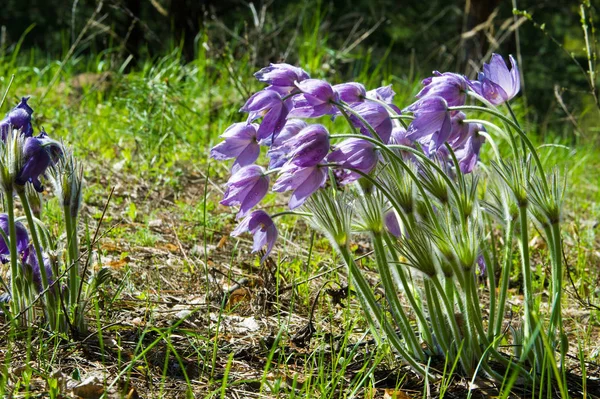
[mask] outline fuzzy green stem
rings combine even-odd
[[[553,253],[554,251],[552,273],[553,277],[552,286],[553,291],[552,292],[553,298],[551,306],[551,312],[549,332],[548,336],[551,341],[554,340],[555,336],[556,328],[558,328],[559,335],[559,339],[563,332],[561,307],[563,276],[562,259],[562,244],[560,230],[560,224],[557,222],[552,224],[551,228],[553,241],[550,245],[553,247]]]
[[[66,230],[68,251],[69,255],[69,271],[68,276],[69,302],[72,307],[77,306],[78,294],[80,284],[79,283],[80,276],[79,275],[79,263],[77,251],[78,251],[77,244],[76,218],[72,217],[70,210],[70,207],[64,207],[65,224]]]
[[[386,250],[384,246],[381,232],[376,232],[372,231],[371,236],[374,247],[375,256],[380,276],[385,292],[386,298],[399,327],[402,331],[403,336],[412,350],[413,354],[417,359],[424,360],[424,354],[410,325],[410,323],[398,298],[397,292],[392,275],[390,271],[390,266],[386,254]]]
[[[528,233],[528,227],[527,206],[523,205],[519,207],[520,223],[520,234],[519,245],[521,256],[523,278],[524,306],[524,319],[525,347],[532,347],[534,351],[532,356],[536,363],[542,362],[544,356],[543,349],[539,340],[539,327],[533,312],[537,313],[537,309],[534,309],[534,304],[531,272],[529,248]],[[533,338],[536,342],[530,342]]]
[[[454,309],[454,307],[448,300],[437,276],[433,276],[428,280],[431,281],[438,292],[440,298],[446,310],[446,316],[451,328],[452,334],[457,348],[460,347],[461,342],[468,338],[462,334],[458,326]],[[467,374],[471,375],[473,371],[473,366],[470,355],[469,357],[464,349],[460,353],[461,364],[464,370]],[[470,339],[466,341],[471,341]]]
[[[504,259],[501,275],[500,293],[495,316],[495,324],[492,328],[494,339],[500,335],[504,319],[504,314],[507,295],[509,285],[510,275],[512,267],[512,243],[514,231],[514,222],[509,220],[505,236]],[[493,292],[492,295],[496,295]],[[496,341],[496,343],[500,341]]]
[[[275,218],[288,215],[297,216],[309,217],[313,216],[312,214],[308,212],[290,211],[283,211],[270,215],[271,219],[275,219]]]
[[[409,302],[419,322],[425,340],[428,344],[433,345],[433,340],[423,311],[416,300],[411,289],[412,288],[407,279],[401,264],[397,264],[397,274],[400,280],[405,296]],[[393,248],[393,243],[389,235],[385,235],[385,239],[387,244],[390,249]],[[395,251],[391,250],[394,261],[398,261],[397,256]]]
[[[520,125],[516,116],[508,100],[505,104],[513,120],[518,128],[521,129]],[[524,158],[525,157],[527,156],[526,149],[526,145],[524,141],[523,137],[521,137],[521,144]]]
[[[452,344],[452,338],[443,322],[444,318],[443,313],[441,310],[441,306],[437,297],[432,291],[431,283],[426,280],[424,282],[424,290],[428,305],[427,308],[429,312],[429,317],[431,321],[431,325],[437,339],[437,341],[441,348],[445,357],[446,357],[448,361],[453,361],[456,357],[456,353],[453,353],[451,348]],[[434,345],[433,340],[431,345]]]
[[[382,328],[385,337],[389,340],[390,344],[419,375],[425,376],[429,374],[406,350],[402,342],[394,330],[389,323],[379,306],[370,287],[361,272],[358,268],[349,250],[346,246],[338,246],[337,248],[349,269],[351,279],[354,283],[362,305],[365,312],[374,315],[378,324]],[[374,324],[372,328],[376,327]]]

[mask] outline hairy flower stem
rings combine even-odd
[[[464,371],[470,376],[473,372],[473,368],[474,366],[472,360],[473,356],[477,354],[478,348],[472,346],[471,339],[462,333],[458,325],[453,304],[450,303],[438,278],[434,275],[428,279],[433,285],[437,291],[443,305],[446,311],[446,317],[450,326],[457,352],[458,353],[458,349],[461,345],[461,341],[466,340],[465,344],[474,351],[466,350],[461,350],[459,354],[461,365]]]
[[[513,120],[519,129],[521,129],[520,125],[516,116],[510,104],[511,103],[507,101],[505,104]],[[527,157],[526,146],[524,139],[521,136],[521,144],[524,158],[525,157]]]
[[[471,271],[466,279],[467,281],[466,294],[468,299],[467,304],[467,313],[469,321],[469,327],[476,330],[472,332],[474,338],[476,332],[479,336],[481,340],[477,342],[483,342],[487,345],[488,344],[487,335],[484,330],[483,321],[479,304],[479,298],[476,286],[475,274]]]
[[[497,306],[497,310],[491,308],[491,310],[496,312],[495,319],[495,325],[491,329],[494,339],[500,335],[504,319],[504,314],[508,288],[509,286],[510,275],[512,267],[512,243],[514,231],[514,221],[508,221],[508,224],[505,237],[504,260],[501,273],[500,294]],[[494,340],[496,348],[499,343],[499,341]]]
[[[538,327],[534,313],[534,311],[537,316],[537,312],[534,308],[532,281],[530,260],[528,234],[528,228],[527,205],[519,206],[520,224],[520,233],[519,245],[521,256],[522,271],[523,275],[524,309],[524,324],[525,346],[533,345],[534,351],[534,359],[541,362],[543,358],[543,349],[538,345],[539,341],[539,334]],[[530,339],[535,339],[536,342],[531,343]]]
[[[18,186],[16,190],[21,201],[28,224],[40,271],[42,283],[42,291],[47,291],[46,298],[47,306],[44,307],[47,312],[47,318],[53,330],[56,330],[58,321],[57,318],[58,313],[57,298],[52,292],[48,291],[49,281],[44,261],[36,224],[34,220],[33,215],[24,186],[22,187]]]
[[[552,272],[552,292],[553,298],[551,306],[551,313],[548,337],[552,340],[555,338],[556,329],[558,328],[559,340],[563,333],[562,317],[561,310],[562,288],[563,279],[562,256],[562,243],[560,231],[560,224],[556,222],[551,225],[552,239],[553,241],[550,245],[553,254],[552,259],[553,263]]]
[[[430,330],[429,330],[426,318],[421,306],[417,302],[413,294],[412,288],[407,279],[402,265],[398,263],[399,260],[396,253],[393,249],[393,244],[389,235],[385,235],[385,241],[392,254],[393,260],[397,263],[396,274],[400,280],[405,296],[409,302],[418,320],[421,327],[420,330],[424,339],[428,344],[433,345],[433,341]]]
[[[436,340],[444,355],[450,362],[454,362],[456,355],[451,349],[452,343],[452,338],[444,322],[444,317],[441,305],[431,286],[431,283],[426,280],[424,282],[424,290],[428,306],[427,307],[431,324]],[[434,341],[430,345],[434,346]]]
[[[391,345],[403,358],[419,375],[423,376],[430,375],[425,369],[406,349],[404,345],[394,329],[387,320],[385,315],[381,309],[369,285],[356,264],[348,247],[344,245],[336,248],[344,260],[349,270],[350,277],[354,283],[360,301],[366,314],[369,313],[369,318],[372,323],[377,322],[371,325],[373,329],[379,326],[383,331],[384,335],[389,341]],[[376,320],[372,320],[370,315],[375,316]]]
[[[395,286],[390,267],[386,254],[387,252],[384,246],[381,232],[372,231],[370,235],[374,246],[374,252],[381,280],[386,294],[386,298],[390,307],[404,338],[407,342],[411,349],[415,358],[421,360],[425,359],[424,353],[418,341],[396,293],[398,291]]]
[[[78,298],[79,282],[80,277],[79,272],[78,246],[77,241],[78,240],[76,226],[76,217],[71,216],[70,207],[65,207],[64,210],[66,234],[67,236],[67,242],[69,257],[69,262],[68,266],[69,270],[68,286],[69,290],[69,302],[71,307],[75,307],[79,304],[76,303]]]

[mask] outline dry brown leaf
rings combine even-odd
[[[125,266],[128,262],[128,258],[123,258],[125,259],[122,259],[111,261],[105,264],[104,266],[109,267],[115,269],[119,269]]]
[[[241,287],[231,292],[230,296],[227,302],[227,305],[229,309],[240,303],[250,301],[251,297],[251,293],[250,292],[247,288],[243,287]]]
[[[168,250],[166,251],[173,252],[177,252],[179,251],[179,247],[176,245],[170,243],[167,243],[163,244],[158,244],[156,247],[159,249]]]
[[[103,395],[104,391],[104,386],[96,376],[90,376],[80,383],[72,388],[72,392],[74,395],[83,399],[99,399]]]
[[[228,236],[226,235],[224,235],[219,241],[216,247],[217,249],[221,249],[226,243],[228,239]]]
[[[118,252],[120,251],[119,247],[115,244],[113,243],[103,243],[100,248],[102,250],[104,250],[108,252]]]

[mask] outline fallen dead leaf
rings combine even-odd
[[[160,249],[166,250],[170,252],[177,252],[179,251],[179,247],[176,245],[170,243],[166,243],[164,244],[158,244],[156,247]]]
[[[95,376],[90,376],[80,383],[72,387],[71,390],[74,395],[83,399],[99,399],[103,395],[104,391],[104,387],[100,380]]]
[[[127,264],[130,259],[127,257],[125,257],[125,258],[108,262],[109,263],[104,264],[104,266],[109,267],[115,269],[119,269],[123,267]]]
[[[219,241],[216,247],[217,249],[221,249],[226,243],[228,239],[228,236],[226,235],[224,235]]]

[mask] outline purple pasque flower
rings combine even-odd
[[[466,100],[466,92],[468,88],[468,81],[464,76],[454,73],[448,72],[444,73],[433,71],[434,76],[426,78],[421,82],[424,86],[422,90],[415,96],[420,99],[429,96],[438,96],[444,98],[449,106],[457,106],[464,105]]]
[[[465,143],[459,148],[455,149],[455,155],[458,160],[461,171],[465,174],[471,173],[474,169],[479,159],[480,150],[482,145],[485,141],[485,137],[479,134],[479,131],[485,131],[482,125],[472,124],[473,126],[470,134]]]
[[[323,125],[317,124],[307,126],[303,129],[294,137],[287,141],[290,148],[289,159],[288,163],[301,167],[307,167],[314,166],[321,162],[329,152],[330,148],[329,132]]]
[[[309,74],[301,68],[285,63],[280,63],[276,64],[271,64],[267,67],[263,68],[253,75],[261,82],[267,83],[273,86],[280,88],[289,93],[295,88],[295,82],[300,82],[310,78]]]
[[[325,184],[327,178],[328,168],[320,165],[305,167],[298,166],[288,162],[282,169],[278,178],[273,187],[273,191],[282,192],[293,190],[292,195],[288,204],[290,209],[294,209],[303,204],[308,197]]]
[[[328,163],[334,163],[339,165],[343,168],[337,169],[334,172],[340,184],[345,185],[357,180],[362,176],[358,173],[344,168],[352,168],[360,171],[366,174],[371,172],[375,167],[377,163],[379,155],[374,145],[366,140],[355,138],[351,138],[342,142],[335,147],[334,151],[329,154],[326,159]]]
[[[54,140],[50,139],[46,133],[42,132],[38,136],[26,137],[23,147],[23,164],[14,181],[19,185],[24,185],[28,182],[32,183],[36,191],[43,192],[43,186],[38,178],[45,173],[48,167],[54,164],[56,160],[62,153],[62,146]]]
[[[483,71],[478,74],[478,81],[471,81],[470,86],[476,93],[482,96],[494,105],[499,105],[515,97],[518,93],[520,89],[520,77],[517,65],[513,57],[509,56],[511,67],[510,72],[502,56],[494,53],[489,63],[483,65]]]
[[[366,97],[370,99],[375,99],[386,103],[391,104],[396,93],[392,90],[392,84],[387,86],[383,86],[375,89],[370,90],[366,93]]]
[[[225,140],[211,148],[210,155],[213,159],[220,160],[235,158],[233,169],[235,171],[241,167],[250,165],[256,161],[260,153],[260,147],[257,140],[257,124],[249,124],[244,122],[240,123],[235,123],[226,129],[226,130],[220,137]]]
[[[361,84],[356,82],[350,82],[348,83],[339,84],[333,86],[333,90],[338,94],[340,100],[350,104],[364,101],[366,97],[366,91],[365,87]]]
[[[399,238],[402,236],[402,233],[398,219],[398,217],[393,209],[392,209],[384,214],[384,222],[387,229],[394,237]]]
[[[415,118],[409,126],[407,137],[411,140],[420,142],[424,146],[426,151],[431,152],[436,150],[444,144],[448,139],[452,131],[451,119],[446,100],[438,96],[428,96],[416,102],[407,108],[408,111],[412,112]]]
[[[29,244],[29,240],[28,233],[26,229],[22,223],[16,221],[15,225],[16,233],[16,247],[18,253],[22,253],[27,248]],[[7,244],[2,236],[0,234],[0,259],[3,263],[8,261],[8,255],[10,254],[10,250]],[[10,234],[9,227],[8,215],[3,212],[0,216],[0,227],[4,232],[7,238]]]
[[[300,119],[288,119],[285,125],[280,132],[270,144],[270,148],[267,153],[270,160],[269,163],[269,169],[272,169],[280,167],[289,160],[289,155],[292,150],[291,139],[295,137],[300,131],[308,126],[306,122]]]
[[[447,141],[453,149],[461,147],[472,134],[473,129],[477,129],[477,125],[470,123],[464,123],[466,116],[463,112],[459,112],[451,116],[451,121],[452,129],[451,133],[447,140]]]
[[[20,130],[25,137],[30,137],[33,133],[33,128],[31,122],[31,117],[33,110],[28,104],[29,97],[22,97],[22,98],[18,105],[13,108],[0,123],[0,134],[4,142],[11,128]]]
[[[303,93],[293,98],[294,105],[289,114],[289,117],[302,118],[314,118],[329,114],[334,115],[337,109],[335,103],[339,102],[339,96],[328,82],[316,79],[308,79],[301,82],[297,82],[296,87]]]
[[[261,259],[261,264],[271,252],[278,235],[277,229],[270,216],[262,210],[255,210],[246,217],[231,234],[231,236],[238,236],[246,232],[253,234],[254,238],[252,253],[256,252],[261,249],[264,245],[267,245],[267,249],[264,255]]]
[[[392,85],[389,85],[370,90],[366,94],[366,98],[374,100],[382,101],[395,111],[397,114],[401,114],[401,110],[392,102],[396,93],[392,90]]]
[[[393,128],[393,124],[389,114],[385,107],[380,104],[373,102],[364,102],[362,103],[354,104],[351,109],[360,115],[375,131],[379,137],[384,143],[388,142]],[[350,113],[350,119],[354,125],[360,129],[361,133],[368,136],[372,136],[371,132],[363,122],[354,114]]]
[[[262,122],[257,130],[256,136],[258,141],[265,139],[278,133],[282,129],[285,124],[291,103],[288,101],[284,101],[281,95],[278,91],[268,88],[253,94],[239,111],[249,113],[248,122],[252,122],[262,117]]]
[[[399,145],[412,146],[412,141],[408,137],[408,132],[404,127],[400,126],[395,126],[392,130],[390,137],[389,144],[395,144]]]
[[[36,253],[33,246],[29,245],[22,253],[21,259],[21,263],[26,275],[31,273],[32,282],[37,291],[41,292],[43,289],[41,270]],[[44,267],[49,286],[54,282],[52,269],[49,258],[43,255]]]
[[[224,198],[219,203],[228,206],[240,205],[240,210],[237,215],[237,219],[243,217],[256,205],[263,199],[267,192],[269,187],[269,178],[264,172],[263,168],[257,165],[250,165],[241,168],[234,173],[226,184],[227,188],[224,194]]]
[[[477,271],[479,272],[479,276],[485,276],[485,275],[487,268],[484,256],[481,254],[480,254],[477,259]]]

